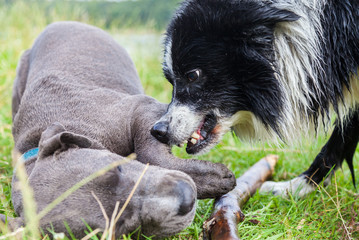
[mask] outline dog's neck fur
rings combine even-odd
[[[311,126],[303,126],[303,122],[310,123],[309,112],[312,105],[311,99],[316,95],[320,96],[320,87],[316,79],[322,70],[321,65],[322,59],[317,59],[321,51],[320,47],[319,36],[322,32],[322,27],[320,19],[320,13],[325,0],[315,1],[291,1],[286,2],[282,1],[276,4],[276,7],[293,11],[301,17],[296,21],[278,23],[274,31],[274,49],[277,66],[273,66],[278,70],[276,76],[281,86],[285,104],[283,111],[283,129],[282,133],[285,139],[293,139],[293,133],[288,129],[300,129],[307,133]],[[303,120],[303,116],[307,118]],[[318,102],[318,99],[313,100]]]
[[[304,1],[275,1],[274,6],[280,9],[292,11],[300,17],[298,21],[278,23],[274,30],[274,40],[273,44],[276,62],[277,65],[273,67],[276,73],[276,77],[279,81],[283,93],[284,103],[282,118],[280,123],[282,136],[286,141],[290,141],[300,134],[313,132],[314,128],[313,123],[310,118],[311,100],[318,101],[314,96],[320,96],[321,89],[315,80],[319,74],[322,74],[321,63],[322,59],[317,58],[321,53],[319,36],[322,32],[322,27],[320,19],[321,11],[325,4],[326,0],[312,1],[302,0]],[[279,139],[273,129],[265,127],[252,113],[240,111],[236,115],[232,117],[231,121],[236,122],[239,118],[241,122],[234,123],[234,130],[238,136],[247,141],[252,141],[258,139],[278,143]],[[244,125],[247,126],[251,122],[249,130],[240,126]],[[311,80],[310,84],[307,80]],[[302,123],[308,123],[307,125]]]
[[[277,24],[274,30],[274,40],[273,44],[276,62],[274,68],[282,90],[284,103],[282,111],[282,118],[280,119],[281,133],[283,138],[287,143],[295,142],[299,135],[303,135],[306,137],[312,137],[314,132],[323,128],[325,131],[330,123],[330,118],[335,111],[341,124],[346,120],[345,118],[351,110],[356,107],[359,98],[358,75],[352,74],[349,78],[349,89],[342,85],[343,91],[343,96],[335,96],[334,99],[328,100],[329,95],[334,93],[327,93],[321,84],[331,77],[327,75],[328,70],[323,67],[328,64],[324,58],[324,50],[326,43],[321,41],[328,41],[323,34],[323,17],[323,12],[328,2],[324,0],[311,1],[307,0],[296,1],[288,0],[283,0],[279,1],[273,1],[273,5],[278,8],[291,11],[300,16],[300,20],[289,22],[282,22]],[[251,141],[255,139],[268,140],[277,144],[279,140],[277,135],[273,129],[265,127],[252,113],[240,111],[229,120],[233,122],[233,128],[237,135],[246,140]],[[251,130],[244,130],[241,125],[247,125],[251,122]],[[325,102],[323,102],[322,98],[330,101],[328,108]],[[318,110],[318,106],[325,109],[328,110]],[[242,122],[236,122],[238,118]],[[319,79],[324,79],[322,83]]]

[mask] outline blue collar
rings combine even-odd
[[[31,149],[24,153],[22,156],[23,161],[25,162],[33,157],[37,157],[39,150],[39,148],[35,148]]]

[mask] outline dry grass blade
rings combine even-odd
[[[24,232],[25,228],[18,228],[16,231],[6,234],[2,236],[0,236],[0,238],[1,240],[4,239],[6,240],[14,238],[17,239],[15,238],[17,234]]]
[[[238,153],[249,152],[256,152],[260,151],[267,152],[275,152],[292,153],[300,153],[307,152],[309,151],[301,150],[290,149],[274,148],[269,148],[251,147],[243,149],[239,149],[238,147],[224,146],[220,147],[224,150],[226,150],[233,151]]]
[[[90,233],[81,239],[82,240],[87,240],[94,236],[100,232],[101,232],[101,229],[98,228],[94,230]]]
[[[111,169],[116,167],[129,161],[134,159],[136,155],[132,154],[131,155],[126,158],[122,160],[116,161],[103,168],[83,179],[79,182],[77,183],[69,189],[62,194],[56,199],[42,210],[38,215],[37,218],[40,219],[46,215],[48,213],[57,205],[61,202],[78,189],[96,178],[104,174]]]
[[[105,229],[101,238],[101,240],[104,240],[106,237],[108,231],[109,223],[109,219],[105,210],[101,202],[94,192],[92,190],[91,193],[98,203],[105,219]]]
[[[119,161],[114,162],[103,168],[83,179],[62,194],[56,199],[44,208],[40,213],[36,214],[36,202],[35,202],[32,189],[29,185],[27,180],[28,178],[26,172],[25,166],[23,160],[18,160],[16,166],[16,175],[18,179],[18,183],[17,186],[20,190],[23,196],[23,201],[26,225],[25,231],[28,239],[40,239],[39,224],[40,219],[52,210],[55,206],[61,202],[78,189],[96,178],[104,174],[111,169],[116,167],[129,161],[134,159],[136,155],[132,154],[125,158]],[[25,229],[21,228],[20,227],[21,231],[17,230],[11,233],[7,234],[7,238],[1,237],[0,238],[1,239],[7,239],[12,236],[14,236]]]
[[[36,203],[34,197],[33,191],[31,187],[28,183],[28,178],[23,160],[21,156],[20,159],[17,161],[15,173],[18,180],[16,187],[20,189],[22,195],[26,225],[25,231],[29,234],[29,239],[36,239],[36,240],[40,239],[39,224],[39,218],[37,218],[37,212]]]
[[[116,214],[118,210],[119,206],[120,203],[117,201],[112,215],[109,229],[108,230],[109,234],[108,239],[112,239],[113,237],[114,231],[113,231],[115,220],[114,222]]]
[[[112,236],[113,237],[108,239],[115,239],[115,230],[114,228],[116,224],[119,219],[130,201],[134,194],[139,184],[143,177],[149,166],[148,162],[145,167],[135,184],[125,202],[117,215],[115,219],[111,219],[111,223],[109,231],[111,232],[109,233],[113,233]]]
[[[314,183],[319,190],[323,190],[325,193],[333,203],[334,204],[342,222],[344,228],[347,235],[348,239],[354,239],[351,236],[351,234],[346,225],[343,217],[340,211],[339,202],[336,202],[331,195],[327,192],[323,186],[319,185],[314,181],[310,178],[308,179]],[[336,193],[336,195],[338,195],[337,186],[336,178],[335,176]],[[334,172],[334,176],[336,175]]]
[[[6,235],[7,234],[10,232],[9,229],[5,223],[3,223],[0,219],[0,229],[1,233]]]
[[[137,181],[132,190],[130,194],[126,200],[120,211],[116,217],[115,222],[116,223],[119,219],[121,216],[123,212],[127,206],[139,184],[148,168],[149,164],[147,163],[145,167]]]

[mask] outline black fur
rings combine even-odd
[[[317,78],[311,81],[318,81],[321,87],[320,91],[316,91],[316,96],[320,96],[319,101],[312,106],[316,118],[318,113],[329,114],[330,103],[338,113],[338,106],[343,100],[343,90],[350,87],[349,76],[352,74],[358,74],[357,69],[359,65],[359,1],[336,1],[330,0],[326,5],[323,12],[322,27],[324,31],[321,45],[323,63],[322,64],[323,71]],[[319,74],[322,71],[318,70]]]
[[[359,1],[334,1],[330,0],[326,5],[323,12],[322,25],[324,31],[322,41],[323,67],[324,73],[318,75],[318,79],[314,80],[320,82],[321,90],[316,92],[319,102],[311,101],[315,104],[312,105],[314,120],[316,120],[319,114],[329,114],[330,105],[332,105],[338,114],[338,105],[341,103],[345,105],[343,93],[345,88],[349,89],[351,75],[358,75],[359,57]],[[329,140],[315,159],[310,167],[303,174],[316,183],[320,183],[327,176],[330,171],[340,167],[345,158],[349,166],[351,173],[354,186],[355,186],[355,175],[353,165],[353,158],[359,138],[359,129],[358,110],[354,110],[348,120],[344,122],[343,129],[341,129],[341,122],[337,119],[335,128]]]
[[[255,2],[229,1],[231,0],[218,1],[205,0],[201,1],[189,1],[182,6],[186,9],[184,14],[175,18],[168,27],[167,42],[172,41],[173,70],[177,78],[172,92],[181,103],[195,105],[199,111],[205,111],[214,108],[221,110],[224,114],[231,115],[241,110],[251,111],[265,123],[280,133],[277,120],[281,117],[281,93],[273,70],[274,54],[272,49],[273,35],[273,29],[276,23],[283,21],[296,21],[299,17],[292,12],[281,10]],[[202,80],[190,83],[183,77],[186,73],[195,67],[202,69]],[[168,80],[173,83],[173,77],[168,71],[166,64],[164,62],[164,73]],[[195,104],[200,98],[202,104]]]
[[[221,116],[231,116],[240,111],[251,111],[267,128],[271,128],[282,138],[283,132],[280,125],[285,116],[283,91],[277,76],[280,72],[277,67],[274,46],[275,36],[274,32],[279,23],[296,21],[302,17],[292,11],[279,8],[281,0],[272,1],[230,0],[185,0],[168,26],[165,42],[165,60],[163,66],[165,76],[173,86],[173,95],[172,102],[188,106],[201,114],[213,114],[213,109],[220,111]],[[323,7],[320,17],[323,32],[316,29],[320,47],[317,52],[309,54],[316,54],[319,64],[313,62],[313,76],[303,80],[309,87],[309,91],[303,93],[309,103],[309,107],[297,102],[293,104],[302,106],[301,113],[313,121],[316,127],[320,118],[326,126],[331,116],[331,107],[338,115],[340,106],[349,107],[344,95],[345,91],[350,90],[351,81],[358,81],[357,70],[359,63],[359,2],[355,0],[323,0]],[[355,185],[354,172],[352,161],[359,135],[358,110],[349,109],[351,116],[338,118],[333,134],[308,170],[302,173],[318,184],[328,175],[331,168],[340,166],[345,158],[348,162]],[[189,81],[186,74],[193,69],[199,69],[202,75],[195,81]],[[167,141],[171,141],[170,136],[163,131]],[[342,122],[341,120],[346,118],[349,120]]]
[[[357,145],[359,138],[359,113],[357,110],[350,118],[346,123],[343,129],[340,129],[337,124],[330,138],[321,151],[317,156],[311,165],[308,170],[303,173],[307,178],[311,182],[320,183],[324,179],[331,173],[336,169],[341,166],[343,161],[346,160],[352,175],[352,180],[355,187],[355,177],[353,165],[353,158]]]

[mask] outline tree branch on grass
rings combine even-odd
[[[240,177],[236,181],[237,185],[233,190],[215,201],[214,206],[214,210],[210,218],[203,223],[203,235],[205,240],[237,240],[239,239],[238,235],[237,224],[245,219],[245,215],[242,213],[241,208],[263,183],[265,181],[271,176],[278,159],[278,156],[274,155],[268,155],[255,164]]]

